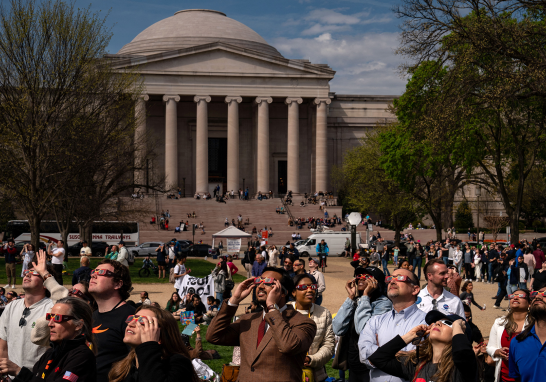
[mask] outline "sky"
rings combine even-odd
[[[167,0],[156,1],[122,0],[94,0],[90,5],[91,10],[107,15],[107,25],[112,26],[113,36],[107,53],[115,53],[148,26],[173,15],[177,10],[198,8],[218,10],[253,29],[286,58],[293,59],[309,59],[312,63],[327,64],[337,72],[331,83],[331,91],[341,94],[398,95],[404,92],[406,80],[398,71],[398,66],[403,62],[403,58],[395,54],[399,41],[399,21],[391,10],[401,0],[276,0],[272,1],[212,0],[199,1]],[[76,5],[83,8],[90,4],[84,0],[77,0]]]

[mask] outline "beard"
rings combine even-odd
[[[533,304],[530,309],[529,311],[529,315],[535,319],[535,321],[541,321],[546,322],[546,305],[544,304],[539,304],[537,305]]]
[[[401,292],[397,289],[393,289],[393,290],[387,292],[387,297],[390,298],[394,298],[399,297],[400,293]]]

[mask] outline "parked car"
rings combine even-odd
[[[147,242],[143,243],[138,246],[131,247],[127,247],[128,252],[133,254],[135,257],[140,256],[155,256],[155,252],[157,248],[163,244],[162,242]]]
[[[208,256],[209,252],[209,249],[213,248],[212,247],[212,246],[208,244],[195,244],[183,249],[182,248],[182,253],[187,255],[188,256],[199,257],[203,257]]]
[[[15,244],[16,250],[17,248],[17,254],[19,254],[22,250],[25,244],[31,244],[31,242],[29,241],[23,241]],[[39,244],[39,249],[46,250],[46,245],[44,242],[40,241]]]
[[[96,257],[100,256],[104,256],[106,247],[110,246],[106,242],[98,241],[93,241],[91,245],[91,248],[92,256]],[[67,252],[69,256],[79,256],[82,245],[81,243],[77,243],[68,247]]]

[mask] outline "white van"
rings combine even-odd
[[[309,256],[313,257],[316,256],[316,245],[324,239],[329,248],[329,256],[337,257],[342,255],[345,248],[345,243],[347,239],[351,239],[351,232],[323,232],[321,233],[312,233],[309,237],[303,244],[297,247],[297,249],[301,256]],[[357,248],[360,243],[360,233],[356,233],[356,240]]]

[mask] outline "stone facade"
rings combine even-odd
[[[384,96],[338,95],[330,92],[329,82],[336,72],[324,64],[313,64],[306,60],[286,59],[251,29],[219,12],[204,10],[187,10],[152,25],[114,55],[108,56],[120,70],[137,67],[144,77],[145,93],[137,107],[146,109],[146,116],[137,130],[138,135],[148,134],[158,156],[150,166],[152,172],[165,177],[167,188],[184,187],[186,195],[209,192],[217,184],[228,190],[248,187],[251,194],[272,191],[276,194],[291,190],[296,193],[332,190],[329,172],[333,165],[341,165],[344,152],[357,145],[364,132],[376,125],[394,119],[387,109],[394,97]]]

